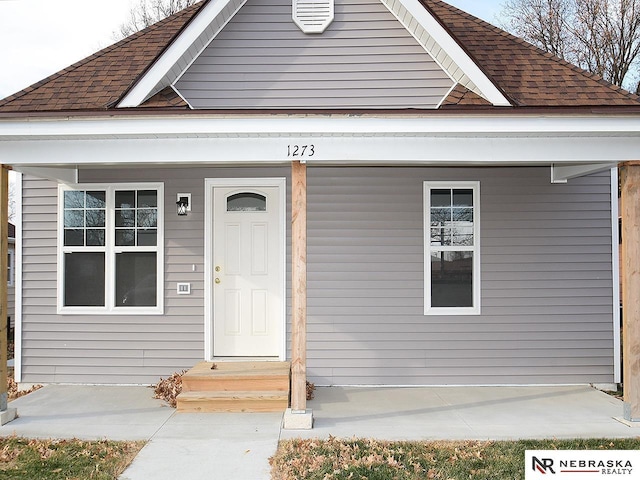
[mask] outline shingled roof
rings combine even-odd
[[[564,106],[603,106],[639,104],[638,97],[540,49],[490,24],[439,0],[421,0],[422,3],[469,54],[492,81],[510,100],[514,106],[532,106],[541,107]]]
[[[5,99],[0,101],[0,112],[20,111],[25,112],[90,110],[103,110],[111,108],[147,70],[158,56],[164,51],[206,2],[195,4],[84,59]]]
[[[449,33],[515,107],[640,106],[640,99],[632,94],[549,54],[498,28],[439,0],[420,0],[423,5]],[[209,0],[196,4],[89,57],[5,99],[0,101],[0,113],[22,112],[89,111],[102,111],[112,109],[144,74]],[[458,84],[443,103],[442,108],[476,107],[490,108],[489,102]],[[160,108],[187,109],[187,105],[175,92],[164,90],[137,107],[147,109]]]

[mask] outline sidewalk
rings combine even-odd
[[[309,407],[314,410],[315,428],[309,431],[281,431],[282,414],[223,413],[219,414],[181,414],[152,397],[152,390],[146,387],[73,386],[51,385],[10,403],[18,409],[19,418],[0,428],[0,436],[18,435],[27,437],[129,440],[145,440],[149,441],[119,480],[134,480],[187,478],[191,480],[266,480],[270,478],[268,458],[274,454],[280,439],[307,437],[372,437],[381,439],[432,440],[605,437],[640,437],[640,428],[627,426],[612,418],[622,415],[622,401],[586,386],[535,387],[441,387],[419,388],[367,388],[345,387],[317,388]]]
[[[126,440],[144,440],[149,441],[120,479],[125,480],[158,480],[184,478],[191,480],[217,479],[234,480],[270,480],[270,467],[267,459],[276,452],[282,418],[282,413],[264,414],[179,414],[164,402],[153,398],[153,390],[147,387],[51,385],[11,402],[11,406],[18,409],[19,418],[0,428],[0,436],[16,435],[39,438],[64,438]]]

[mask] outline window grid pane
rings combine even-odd
[[[105,237],[104,233],[106,213],[106,191],[98,191],[72,190],[74,191],[64,191],[63,198],[63,219],[64,231],[63,246],[105,246]]]
[[[104,252],[75,252],[64,254],[64,283],[65,287],[64,298],[64,306],[96,306],[101,307],[105,306],[105,256]]]
[[[157,265],[155,252],[128,252],[116,254],[116,260],[115,271],[116,277],[115,306],[121,307],[157,306]]]
[[[158,200],[156,190],[120,190],[115,192],[115,246],[157,246]]]
[[[474,232],[473,189],[432,189],[430,195],[430,215],[431,235],[430,242],[433,247],[444,246],[474,246]]]
[[[431,307],[473,307],[473,252],[439,251],[433,251],[431,255]]]

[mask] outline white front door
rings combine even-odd
[[[276,357],[281,354],[284,311],[282,231],[281,219],[280,190],[278,186],[251,187],[213,186],[213,267],[212,271],[213,307],[213,357],[238,356],[263,356]]]

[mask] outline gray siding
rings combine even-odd
[[[194,108],[435,108],[453,85],[453,81],[383,5],[377,0],[336,0],[334,21],[322,35],[304,35],[291,20],[291,2],[287,0],[249,0],[178,81],[176,87]]]
[[[309,374],[317,384],[516,384],[613,382],[613,350],[610,180],[609,173],[572,180],[566,185],[550,185],[548,168],[429,169],[425,168],[330,169],[310,167],[308,175],[309,234],[308,269]],[[422,188],[425,180],[480,180],[481,204],[481,316],[423,316],[423,235]]]
[[[610,179],[607,173],[572,180],[566,185],[550,185],[548,168],[437,169],[433,168],[327,168],[308,166],[308,374],[316,384],[471,384],[608,383],[613,381],[613,356]],[[165,316],[85,316],[56,314],[56,185],[25,177],[23,189],[24,271],[23,382],[151,383],[177,370],[188,368],[203,357],[204,331],[204,177],[289,177],[289,167],[277,168],[221,168],[88,170],[81,172],[81,182],[165,182]],[[480,180],[481,204],[482,315],[474,316],[423,316],[423,238],[422,185],[425,180]],[[193,193],[193,210],[187,218],[174,215],[177,192]],[[192,296],[177,296],[176,282],[192,282]],[[287,224],[290,225],[290,183],[287,179]],[[287,271],[287,297],[291,288]]]
[[[57,186],[51,182],[25,177],[23,187],[24,213],[23,217],[24,237],[23,380],[29,383],[43,382],[148,384],[179,370],[190,368],[204,356],[204,177],[287,177],[288,169],[279,168],[246,170],[224,169],[163,169],[89,170],[81,172],[80,183],[165,182],[165,314],[125,316],[109,315],[57,315],[56,298],[56,220]],[[176,216],[175,198],[178,192],[192,192],[192,210],[186,218]],[[176,282],[191,282],[191,296],[176,295]]]

